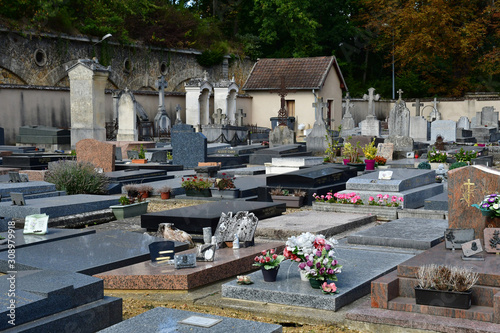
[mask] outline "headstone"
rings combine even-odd
[[[495,108],[492,106],[486,106],[488,107],[483,107],[481,112],[476,113],[476,120],[479,116],[480,118],[481,122],[480,126],[481,125],[489,127],[494,127],[498,128],[499,115],[498,112],[495,112]]]
[[[248,115],[242,111],[244,110],[242,109],[238,109],[235,114],[236,120],[236,126],[244,126],[244,118]]]
[[[364,95],[363,98],[364,100],[368,100],[368,114],[367,118],[360,123],[361,131],[361,135],[368,136],[373,136],[380,137],[380,132],[381,126],[380,121],[376,118],[375,114],[375,110],[374,101],[378,101],[380,98],[380,94],[374,95],[375,88],[369,88],[368,91],[370,93]]]
[[[350,98],[349,93],[347,93],[345,101],[345,103],[343,103],[344,110],[345,110],[343,118],[341,122],[342,128],[342,133],[347,133],[355,127],[355,123],[352,115],[350,111],[350,109],[354,106],[353,102],[352,104]],[[344,137],[345,135],[340,134]]]
[[[315,108],[315,120],[312,131],[308,134],[306,138],[307,147],[307,151],[324,153],[328,147],[328,145],[325,136],[327,133],[327,129],[326,124],[323,118],[323,108],[327,107],[327,103],[323,102],[323,98],[316,99],[318,98],[315,94],[315,101],[312,106]]]
[[[213,120],[213,124],[220,125],[222,125],[225,121],[227,116],[226,115],[222,113],[222,109],[220,108],[218,108],[213,114],[212,116]]]
[[[420,115],[420,107],[424,105],[423,102],[422,104],[418,98],[416,100],[415,98],[415,103],[412,103],[412,107],[413,105],[416,109],[416,116],[419,117]]]
[[[112,144],[92,139],[85,139],[80,141],[76,144],[77,162],[88,162],[92,164],[97,168],[101,168],[105,172],[109,172],[114,171],[115,165],[115,146]]]
[[[497,193],[500,186],[500,172],[490,168],[479,165],[458,168],[448,171],[449,215],[448,213],[449,228],[462,229],[473,228],[475,232],[474,238],[478,238],[483,239],[483,230],[491,224],[492,220],[482,215],[480,211],[470,205],[480,203],[486,195],[493,193]]]
[[[437,120],[431,123],[431,129],[431,139],[430,137],[431,142],[435,141],[438,136],[441,136],[445,142],[456,142],[456,127],[457,125],[455,121],[451,120]]]
[[[120,161],[123,159],[122,155],[122,151],[120,147],[115,147],[115,160]]]
[[[441,102],[437,101],[437,99],[435,96],[433,103],[432,109],[428,117],[428,121],[431,122],[433,122],[437,120],[441,120],[442,117],[440,112],[439,112],[437,108],[437,104]]]
[[[393,135],[410,137],[410,112],[406,105],[405,101],[401,97],[403,91],[399,88],[399,98],[395,105],[391,110],[389,116],[389,136]]]
[[[165,80],[163,75],[157,78],[159,79],[156,82],[156,87],[158,90],[159,96],[159,100],[158,111],[154,119],[154,126],[155,132],[157,136],[162,136],[162,134],[169,133],[171,126],[171,121],[167,114],[164,103],[164,89],[168,87],[168,82]]]
[[[393,157],[394,147],[394,143],[388,143],[379,143],[377,149],[377,156],[381,156],[385,158],[388,161],[392,161]]]
[[[106,68],[91,60],[86,59],[84,60],[80,59],[78,62],[67,70],[70,82],[71,140],[71,147],[75,147],[80,140],[89,138],[104,141],[106,140],[105,117],[105,88],[110,71],[110,67]]]
[[[201,132],[195,132],[193,126],[186,124],[179,124],[172,127],[171,142],[172,148],[173,164],[177,164],[182,165],[187,168],[193,168],[197,166],[199,162],[205,162],[207,157],[207,139]]]
[[[428,133],[428,123],[426,119],[420,116],[410,117],[410,125],[409,136],[415,140],[416,141],[427,141]]]
[[[457,123],[457,128],[461,128],[467,130],[471,127],[470,126],[469,118],[465,116],[461,116],[458,122]]]
[[[275,146],[285,145],[289,145],[294,144],[295,140],[295,135],[293,131],[288,128],[288,126],[276,126],[269,134],[269,145],[271,148]]]
[[[393,143],[394,145],[394,152],[412,152],[414,149],[414,139],[408,136],[403,136],[393,135],[388,137],[385,141],[385,143]],[[406,154],[402,154],[405,156],[406,158]]]
[[[364,94],[363,98],[364,100],[368,100],[368,115],[376,116],[375,115],[375,107],[373,102],[376,101],[378,101],[380,99],[380,95],[378,94],[374,95],[375,88],[372,87],[368,89],[368,95],[366,94]]]
[[[130,91],[126,88],[120,95],[118,102],[118,126],[117,141],[138,141],[138,134],[136,121],[137,119],[134,104],[134,100]]]
[[[228,241],[232,242],[235,234],[237,234],[240,242],[240,246],[244,247],[253,245],[255,232],[258,224],[258,219],[254,214],[247,211],[240,211],[233,215],[233,212],[222,213],[214,235],[218,244],[220,243]]]

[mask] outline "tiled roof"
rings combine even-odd
[[[281,85],[281,77],[285,76],[285,85],[287,89],[295,89],[299,90],[304,89],[321,89],[329,71],[333,67],[340,79],[342,85],[342,89],[345,89],[345,84],[334,55],[329,57],[297,58],[291,58],[277,59],[273,58],[267,59],[261,59],[257,61],[243,87],[243,90],[262,90],[279,89]]]

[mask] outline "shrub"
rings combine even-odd
[[[421,162],[420,164],[419,162],[418,169],[431,169],[431,165],[427,162]]]
[[[47,181],[55,184],[57,190],[64,191],[69,195],[76,194],[105,194],[107,190],[108,181],[106,176],[102,173],[97,172],[91,163],[66,160],[61,160],[57,162],[49,164],[49,169],[47,173]]]
[[[465,162],[455,162],[450,165],[449,170],[451,170],[462,167],[469,165]]]

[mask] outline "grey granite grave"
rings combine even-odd
[[[224,173],[228,176],[230,177],[237,176],[241,176],[256,175],[265,174],[265,167],[263,166],[255,166],[251,167],[239,168],[234,168],[222,170],[218,172],[217,177],[220,178],[224,175],[221,174]]]
[[[107,209],[112,205],[118,205],[118,197],[113,197],[101,195],[77,194],[79,195],[61,196],[56,198],[48,198],[28,199],[25,206],[12,206],[10,202],[0,202],[0,216],[15,218],[23,218],[28,215],[37,214],[47,214],[51,218],[71,215],[106,209]]]
[[[172,332],[215,333],[232,333],[236,332],[255,333],[278,333],[282,332],[282,325],[264,323],[253,321],[238,319],[207,314],[166,308],[162,307],[158,307],[100,331],[102,333],[135,333],[139,332],[158,333]],[[221,320],[223,320],[209,328],[200,327],[179,323],[181,321],[193,316]]]
[[[15,238],[15,244],[16,250],[20,248],[39,244],[68,238],[81,236],[95,233],[95,230],[85,229],[73,229],[51,228],[47,228],[47,234],[43,235],[27,234],[23,234],[23,229],[16,229],[14,234]],[[8,248],[8,244],[0,244],[0,251],[6,251]],[[1,232],[0,235],[1,236],[7,239],[9,233],[5,232]]]
[[[222,285],[222,297],[252,301],[283,304],[293,306],[307,307],[335,311],[369,293],[371,281],[394,269],[397,265],[411,258],[413,254],[382,251],[365,250],[336,247],[336,258],[343,267],[336,283],[339,293],[330,295],[324,294],[318,289],[312,289],[309,282],[301,281],[299,274],[297,262],[286,261],[281,264],[276,282],[270,283],[264,282],[260,270],[249,275],[254,284],[249,285],[238,285],[235,280]]]
[[[435,196],[425,199],[424,208],[424,209],[429,210],[438,210],[447,211],[448,209],[448,194],[446,193],[442,193]]]
[[[130,170],[124,170],[108,172],[105,173],[106,176],[111,183],[127,184],[134,183],[140,183],[156,181],[169,179],[174,177],[172,176],[168,176],[166,170],[156,169],[140,169],[134,170],[128,169]]]
[[[173,160],[173,164],[179,164],[188,168],[192,168],[198,165],[198,162],[205,162],[207,157],[207,138],[201,132],[195,132],[193,126],[185,124],[179,124],[172,126],[171,135],[171,139]]]
[[[112,230],[108,231],[45,243],[33,246],[16,249],[16,263],[18,271],[32,268],[71,271],[91,275],[148,260],[150,259],[148,244],[153,242],[163,240],[163,238],[152,237],[146,234]],[[0,273],[9,271],[7,264],[8,255],[4,250],[0,255]],[[188,244],[176,242],[176,251],[188,250]]]
[[[257,151],[249,157],[249,164],[263,165],[265,163],[271,162],[273,157],[283,157],[306,156],[310,156],[311,152],[306,152],[306,146],[301,144],[292,144],[288,145],[275,146],[271,148],[263,149]]]
[[[30,198],[46,196],[59,195],[63,194],[65,192],[57,191],[55,185],[51,183],[43,181],[29,181],[31,182],[11,183],[0,183],[0,196],[2,197],[2,201],[10,197],[11,192],[23,193],[26,199]]]
[[[448,226],[448,221],[443,219],[439,220],[418,218],[403,218],[361,231],[347,237],[349,244],[355,244],[409,248],[423,250],[428,249],[443,241],[444,237],[444,232]]]
[[[368,204],[370,196],[374,197],[378,194],[387,194],[391,196],[403,197],[404,200],[403,205],[404,208],[416,208],[424,206],[425,199],[434,196],[443,192],[443,185],[435,182],[435,170],[407,169],[394,168],[381,171],[393,171],[392,179],[388,180],[378,180],[379,172],[377,171],[353,178],[349,179],[346,184],[346,189],[340,193],[347,193],[356,192],[364,202]]]
[[[122,315],[122,308],[121,299],[103,296],[103,280],[81,274],[64,271],[42,270],[29,270],[15,272],[16,297],[15,312],[15,328],[5,320],[0,321],[0,330],[8,329],[5,332],[62,332],[68,330],[74,331],[78,326],[73,326],[79,324],[86,328],[82,332],[93,332],[107,327],[121,321]],[[0,315],[4,318],[8,318],[10,300],[9,291],[12,274],[0,277],[0,304],[1,308]]]
[[[455,121],[451,120],[437,120],[431,123],[431,136],[430,138],[431,142],[435,142],[437,137],[441,136],[445,142],[452,142],[456,141],[456,131],[457,125]]]

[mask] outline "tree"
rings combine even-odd
[[[485,90],[485,78],[498,73],[499,55],[494,46],[499,42],[498,21],[498,10],[492,1],[476,0],[429,0],[425,1],[391,0],[360,0],[363,9],[360,14],[367,28],[377,33],[377,37],[373,42],[374,49],[387,54],[388,61],[394,53],[398,73],[411,73],[415,74],[429,86],[428,94],[438,94],[446,96],[462,96],[466,91]]]

